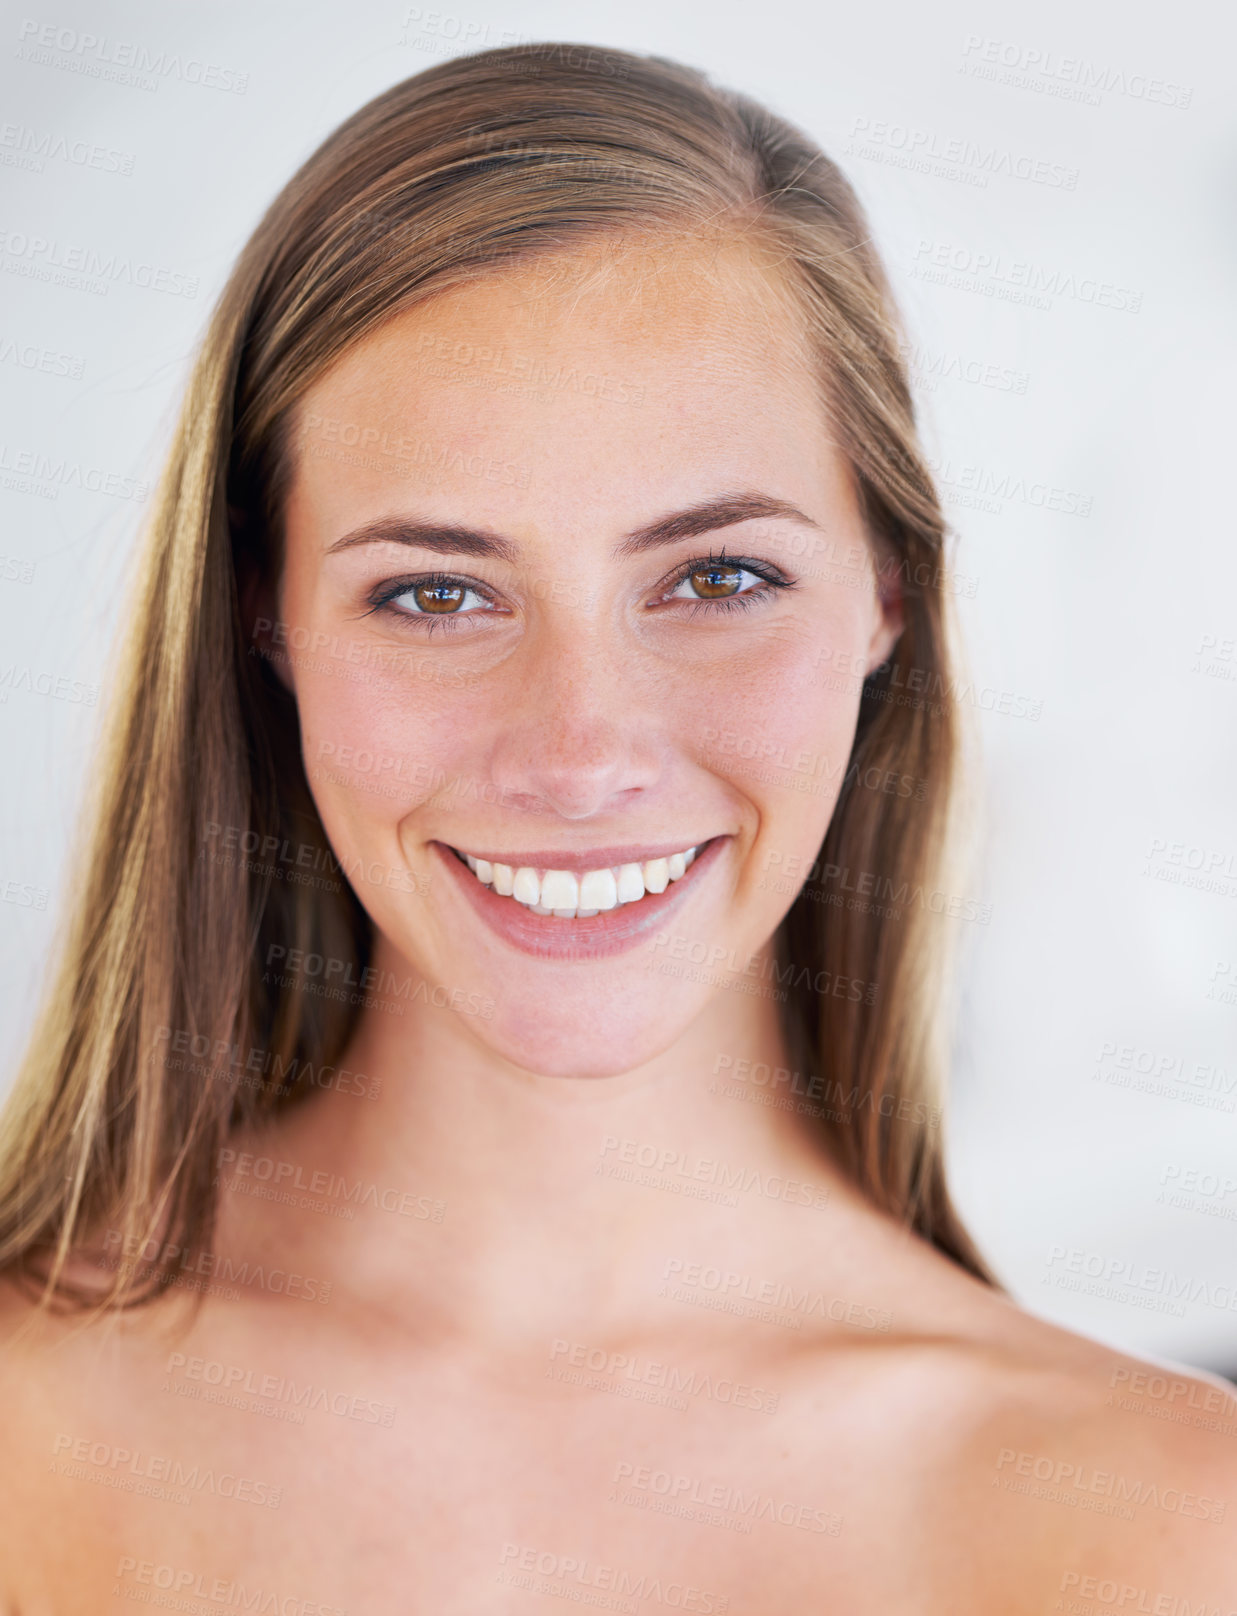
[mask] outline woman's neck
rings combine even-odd
[[[366,1009],[341,1066],[353,1075],[286,1114],[256,1150],[278,1164],[261,1170],[285,1186],[357,1207],[353,1217],[296,1213],[289,1221],[304,1266],[308,1239],[319,1262],[358,1295],[448,1334],[500,1339],[639,1329],[666,1278],[695,1263],[775,1281],[789,1277],[790,1254],[825,1247],[836,1253],[839,1284],[858,1258],[848,1232],[873,1216],[794,1111],[767,1102],[794,1085],[770,1085],[772,1071],[787,1064],[777,1005],[768,996],[722,992],[672,1046],[635,1070],[603,1078],[544,1077],[517,1069],[486,1044],[465,1012],[433,1004],[433,994],[412,992],[401,1015],[375,1005]]]

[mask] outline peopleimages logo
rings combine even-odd
[[[729,1610],[729,1597],[674,1579],[593,1561],[586,1556],[571,1555],[508,1542],[503,1545],[499,1580],[518,1586],[539,1587],[530,1580],[526,1585],[517,1574],[543,1579],[539,1590],[580,1603],[600,1604],[598,1599],[580,1594],[580,1589],[596,1590],[636,1602],[645,1601],[706,1616]]]
[[[443,1222],[445,1203],[426,1194],[358,1179],[353,1182],[342,1175],[300,1163],[236,1150],[225,1146],[217,1151],[215,1184],[223,1183],[228,1189],[243,1188],[237,1181],[250,1180],[259,1186],[268,1185],[276,1192],[299,1192],[303,1197],[318,1198],[324,1203],[336,1203],[337,1209],[351,1215],[356,1207],[365,1206],[407,1217]]]
[[[841,1531],[842,1517],[817,1507],[795,1502],[737,1485],[654,1468],[629,1461],[619,1461],[613,1480],[610,1501],[703,1520],[708,1524],[727,1525],[748,1533],[757,1522],[778,1524],[837,1537]]]
[[[0,668],[0,704],[7,702],[10,692],[22,691],[94,707],[100,694],[98,681],[85,681],[40,670],[10,664]]]
[[[273,1509],[280,1506],[283,1487],[252,1477],[246,1477],[184,1461],[174,1456],[152,1454],[122,1446],[59,1433],[53,1443],[53,1467],[58,1474],[100,1482],[120,1490],[158,1497],[165,1487],[175,1494],[205,1494]],[[189,1501],[175,1496],[172,1501]]]
[[[67,243],[22,230],[0,229],[0,267],[4,272],[105,296],[113,284],[126,284],[172,296],[196,299],[199,286],[199,277],[80,243]]]
[[[925,281],[1050,311],[1054,298],[1064,298],[1121,312],[1137,313],[1141,310],[1142,292],[1089,276],[993,252],[973,250],[962,244],[919,238],[912,256],[911,276]]]
[[[859,116],[852,121],[851,138],[845,150],[848,154],[942,173],[942,177],[956,177],[986,188],[989,176],[1002,176],[1072,191],[1076,188],[1080,172],[1061,163],[961,135],[949,135],[892,121]]]
[[[937,352],[904,340],[899,346],[903,360],[911,366],[919,382],[928,390],[934,390],[942,379],[954,380],[1003,392],[1026,394],[1030,379],[1028,373],[987,360],[944,351]]]
[[[111,39],[104,35],[25,18],[18,27],[18,58],[39,65],[50,66],[147,90],[157,90],[161,81],[170,77],[181,82],[235,94],[246,94],[249,76],[193,56],[183,57],[165,50],[153,51],[140,42]]]
[[[1041,1276],[1045,1283],[1063,1283],[1075,1278],[1077,1282],[1063,1288],[1071,1288],[1182,1316],[1186,1305],[1204,1306],[1219,1311],[1237,1311],[1237,1285],[1133,1263],[1127,1259],[1054,1244],[1044,1264],[1052,1271]]]
[[[194,1283],[199,1279],[207,1279],[216,1284],[263,1291],[296,1299],[325,1304],[330,1300],[333,1282],[245,1261],[239,1262],[228,1255],[124,1233],[110,1228],[105,1233],[103,1243],[103,1262],[142,1279],[173,1275],[173,1283],[183,1283],[188,1288],[207,1289],[211,1287]]]
[[[1189,108],[1195,91],[1168,80],[1044,48],[1033,47],[978,34],[968,34],[965,40],[959,71],[1022,88],[1054,94],[1070,93],[1065,98],[1083,100],[1098,106],[1103,93],[1111,93],[1178,109]]]
[[[737,1194],[754,1193],[765,1198],[818,1209],[827,1206],[830,1192],[826,1186],[694,1154],[672,1147],[607,1134],[604,1139],[596,1169],[597,1173],[688,1194],[703,1187],[718,1189],[729,1198],[725,1204],[737,1204]],[[624,1167],[644,1169],[645,1173],[624,1173]]]
[[[687,1407],[685,1397],[698,1395],[709,1401],[739,1409],[769,1413],[776,1411],[781,1395],[748,1383],[715,1376],[707,1372],[613,1351],[598,1346],[556,1338],[551,1345],[548,1373],[552,1378],[563,1379],[563,1370],[578,1370],[583,1384],[586,1375],[593,1377],[592,1385],[632,1386],[638,1391],[646,1387],[669,1393],[677,1407]]]
[[[126,1589],[125,1596],[139,1602],[155,1604],[171,1609],[190,1610],[197,1608],[187,1602],[190,1596],[248,1612],[278,1612],[280,1616],[348,1616],[346,1608],[290,1595],[281,1596],[270,1590],[230,1578],[225,1578],[180,1566],[140,1559],[128,1554],[119,1557],[115,1577],[177,1597],[177,1602]]]
[[[879,984],[819,970],[790,961],[783,963],[761,953],[750,954],[745,961],[734,949],[659,930],[647,946],[651,954],[666,948],[670,960],[687,960],[694,964],[721,967],[723,971],[773,979],[785,987],[815,992],[824,997],[844,998],[852,1002],[874,1003]]]
[[[814,1314],[820,1319],[888,1333],[891,1328],[891,1316],[888,1310],[850,1298],[830,1297],[819,1291],[799,1290],[789,1282],[762,1278],[680,1258],[668,1258],[664,1267],[659,1294],[679,1301],[694,1291],[727,1303],[719,1311],[743,1311],[738,1304],[751,1303],[763,1308],[781,1310],[795,1321],[792,1327],[800,1328],[804,1318]]]
[[[1048,1484],[1046,1495],[1071,1504],[1085,1503],[1087,1497],[1109,1499],[1118,1504],[1156,1508],[1191,1518],[1218,1523],[1224,1519],[1225,1502],[1177,1487],[1165,1486],[1158,1479],[1124,1476],[1107,1470],[1097,1470],[1082,1462],[1007,1448],[1000,1448],[996,1463],[997,1473]],[[1010,1490],[1030,1491],[1033,1489],[1014,1487]]]
[[[182,1392],[204,1386],[238,1398],[241,1394],[260,1403],[287,1404],[303,1415],[306,1410],[325,1413],[343,1419],[390,1428],[395,1422],[397,1408],[379,1400],[325,1388],[309,1381],[299,1382],[279,1373],[263,1373],[251,1367],[173,1351],[165,1367],[166,1380],[163,1389]]]
[[[106,470],[35,449],[0,442],[0,474],[4,474],[7,487],[9,478],[29,478],[35,483],[45,484],[49,492],[42,497],[56,497],[60,488],[74,488],[140,503],[145,502],[150,490],[150,482],[117,472]]]
[[[27,370],[36,370],[40,373],[72,379],[81,379],[84,371],[84,359],[80,356],[62,352],[56,349],[38,345],[0,333],[0,363],[12,364]]]

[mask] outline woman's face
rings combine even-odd
[[[897,602],[882,601],[847,467],[831,436],[794,309],[746,250],[664,241],[604,246],[497,274],[392,319],[323,374],[300,404],[273,651],[298,699],[307,776],[331,843],[380,933],[378,964],[419,974],[468,1035],[525,1069],[552,1075],[616,1075],[666,1050],[728,993],[770,990],[763,953],[826,833],[854,736],[862,670],[885,659],[897,634]]]

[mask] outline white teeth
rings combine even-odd
[[[647,891],[656,894],[664,892],[670,880],[668,859],[660,858],[645,862],[643,866],[643,879]]]
[[[514,871],[512,894],[516,901],[532,906],[540,904],[540,883],[535,870],[529,867],[519,867]]]
[[[614,874],[611,869],[600,869],[587,872],[581,878],[579,888],[579,905],[592,913],[612,909],[619,904],[618,889]]]
[[[642,866],[636,863],[623,864],[619,869],[617,880],[617,895],[619,903],[625,904],[645,897],[645,887]]]
[[[541,879],[540,894],[540,902],[553,909],[571,909],[573,912],[580,902],[580,891],[579,882],[574,874],[567,871],[553,869],[547,871]]]
[[[579,875],[559,868],[540,872],[529,866],[516,867],[466,854],[461,855],[481,883],[492,886],[497,895],[511,897],[534,913],[564,919],[587,918],[642,899],[647,893],[662,894],[672,882],[680,880],[698,856],[698,846],[685,851],[643,862],[590,870]]]

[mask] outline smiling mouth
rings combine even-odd
[[[670,884],[682,878],[707,842],[682,851],[648,860],[574,871],[490,861],[451,846],[451,853],[471,870],[478,882],[501,897],[509,898],[533,914],[567,920],[588,918],[625,906],[639,903],[648,894],[662,894]]]

